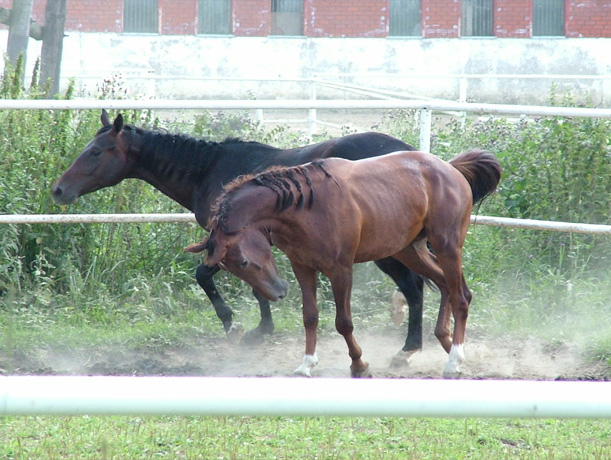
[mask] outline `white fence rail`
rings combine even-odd
[[[430,151],[431,111],[449,111],[500,115],[557,116],[567,116],[597,118],[611,118],[611,109],[595,108],[579,108],[536,106],[525,106],[501,104],[482,104],[436,100],[401,100],[397,99],[383,100],[321,100],[312,98],[305,100],[109,100],[87,99],[63,100],[0,100],[0,110],[35,109],[67,110],[86,109],[111,109],[126,110],[130,109],[181,110],[288,110],[309,109],[310,132],[316,117],[314,111],[318,109],[337,110],[406,109],[420,110],[421,114],[419,150]]]
[[[89,223],[192,223],[196,221],[193,213],[172,213],[170,214],[52,214],[30,215],[0,215],[0,224],[66,224]],[[471,219],[472,224],[527,229],[553,231],[571,233],[580,233],[606,235],[611,235],[611,225],[575,223],[548,221],[528,219],[521,219],[474,215]]]
[[[568,116],[598,118],[611,118],[611,108],[582,108],[535,106],[524,106],[504,104],[471,103],[436,100],[349,100],[333,99],[325,100],[315,99],[293,100],[132,100],[109,100],[87,99],[61,100],[20,100],[2,99],[0,103],[0,110],[35,109],[67,110],[84,109],[154,109],[158,110],[205,109],[247,110],[268,109],[286,110],[293,109],[411,109],[471,112],[493,114],[504,114],[546,116]]]
[[[493,417],[573,418],[611,418],[611,382],[495,381],[456,380],[376,379],[216,378],[190,377],[10,377],[0,378],[0,415],[135,415],[298,416]]]

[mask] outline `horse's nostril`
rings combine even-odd
[[[62,193],[62,189],[60,187],[56,186],[52,188],[52,194],[55,196],[60,196]]]

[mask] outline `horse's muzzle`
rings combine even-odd
[[[62,187],[56,184],[52,187],[51,192],[52,197],[56,204],[61,205],[67,205],[72,204],[77,201],[77,195],[72,195],[65,193]]]
[[[278,301],[283,299],[287,296],[288,292],[289,284],[286,280],[279,278],[278,279],[271,288],[261,292],[271,301]]]

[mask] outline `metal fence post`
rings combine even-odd
[[[316,121],[317,116],[316,109],[310,108],[308,112],[308,134],[311,138],[314,132]],[[310,100],[315,101],[317,96],[316,91],[316,84],[315,80],[309,80],[309,92]]]
[[[431,128],[432,110],[424,108],[420,112],[420,131],[419,146],[419,150],[425,152],[430,152],[430,148],[431,142],[430,143],[431,133]]]

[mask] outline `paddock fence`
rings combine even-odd
[[[569,418],[611,418],[611,382],[484,381],[464,380],[374,379],[219,378],[197,377],[96,377],[66,376],[0,376],[0,415],[118,415],[315,416],[482,417]],[[421,150],[429,150],[431,111],[447,111],[534,116],[565,116],[611,118],[611,109],[597,109],[460,103],[448,101],[398,100],[310,100],[286,101],[184,100],[109,101],[105,100],[0,100],[0,109],[39,109],[62,110],[93,109],[147,109],[170,110],[197,109],[241,110],[304,109],[412,109],[421,111]],[[192,213],[172,214],[99,214],[0,215],[0,224],[51,224],[145,222],[196,222]],[[611,235],[611,226],[482,216],[472,216],[473,224],[555,231]]]
[[[194,214],[190,213],[148,214],[51,214],[29,215],[0,215],[0,224],[74,224],[129,223],[197,223]],[[603,235],[611,235],[611,225],[588,224],[538,220],[495,217],[489,216],[471,215],[471,223],[477,225],[495,226],[524,229],[551,231],[570,233],[579,233]]]
[[[148,109],[159,110],[250,110],[254,111],[267,110],[289,110],[308,109],[311,115],[317,109],[332,110],[376,110],[409,109],[418,111],[420,120],[420,141],[419,150],[430,151],[430,141],[432,129],[432,111],[451,112],[459,112],[494,115],[531,116],[552,116],[602,118],[611,118],[611,108],[580,108],[477,103],[458,102],[439,100],[404,100],[396,99],[374,100],[317,99],[313,98],[303,100],[154,100],[109,100],[87,99],[63,100],[0,100],[0,110],[38,109],[59,110],[107,109],[126,110],[133,109],[144,110]],[[310,123],[314,123],[315,114]]]

